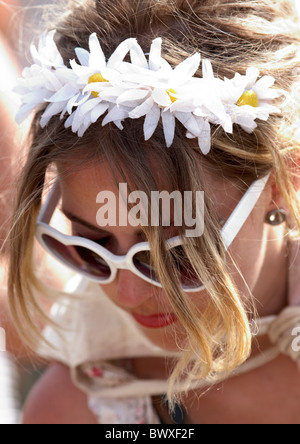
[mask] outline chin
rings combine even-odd
[[[178,353],[182,349],[181,346],[183,344],[183,340],[180,340],[180,336],[174,326],[169,327],[161,329],[154,330],[146,328],[140,326],[139,328],[151,343],[156,346],[168,352],[173,352]]]

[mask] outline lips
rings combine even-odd
[[[176,322],[177,319],[174,313],[160,314],[158,314],[150,316],[146,316],[134,313],[132,313],[132,315],[137,322],[144,327],[151,328],[161,328],[166,327]]]

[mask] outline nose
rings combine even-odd
[[[125,308],[129,309],[133,309],[137,308],[142,305],[152,297],[153,291],[153,286],[137,276],[133,272],[126,270],[119,270],[116,280],[116,295],[118,300],[118,304]]]

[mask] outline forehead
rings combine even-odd
[[[113,172],[112,169],[107,161],[92,163],[80,167],[75,163],[58,163],[57,166],[64,197],[73,207],[76,203],[83,203],[87,206],[88,202],[93,202],[100,191],[111,191],[118,197],[120,183],[128,183],[128,188],[132,191],[138,190],[131,177],[124,171],[125,177],[118,171]],[[219,209],[233,209],[241,198],[243,193],[237,185],[212,169],[206,161],[199,161],[199,164],[194,166],[197,170],[197,174],[201,175],[201,182],[204,188],[200,190],[180,190],[181,192],[188,191],[205,191],[205,199],[210,201],[213,205],[217,205]],[[170,189],[169,172],[163,170],[158,160],[154,159],[150,162],[151,168],[151,172],[155,179],[157,185],[158,191],[166,190],[170,192],[175,191]],[[186,170],[182,169],[182,174],[186,174]],[[148,190],[150,192],[155,190]]]
[[[82,185],[90,191],[94,188],[100,189],[116,189],[120,183],[126,182],[134,191],[136,188],[133,177],[130,177],[130,173],[126,172],[126,165],[122,170],[122,175],[116,168],[112,168],[110,164],[106,161],[102,161],[80,165],[74,161],[75,162],[58,162],[57,166],[60,179],[64,184],[70,186],[75,190],[82,189]],[[223,175],[211,168],[206,160],[200,161],[200,159],[198,164],[194,166],[197,175],[199,175],[200,181],[205,189],[201,190],[212,194],[219,189],[228,190],[236,188],[233,182],[226,179]],[[150,159],[145,167],[145,174],[149,164],[151,173],[155,180],[158,190],[164,190],[175,191],[170,189],[170,183],[174,181],[170,171],[165,171],[163,167],[157,159]],[[188,174],[187,170],[183,165],[180,174],[184,175]],[[192,190],[184,190],[187,191],[194,191]]]

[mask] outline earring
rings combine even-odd
[[[268,225],[276,226],[280,225],[286,222],[287,218],[287,214],[285,210],[281,209],[276,209],[267,214],[266,219],[266,223],[270,224]]]

